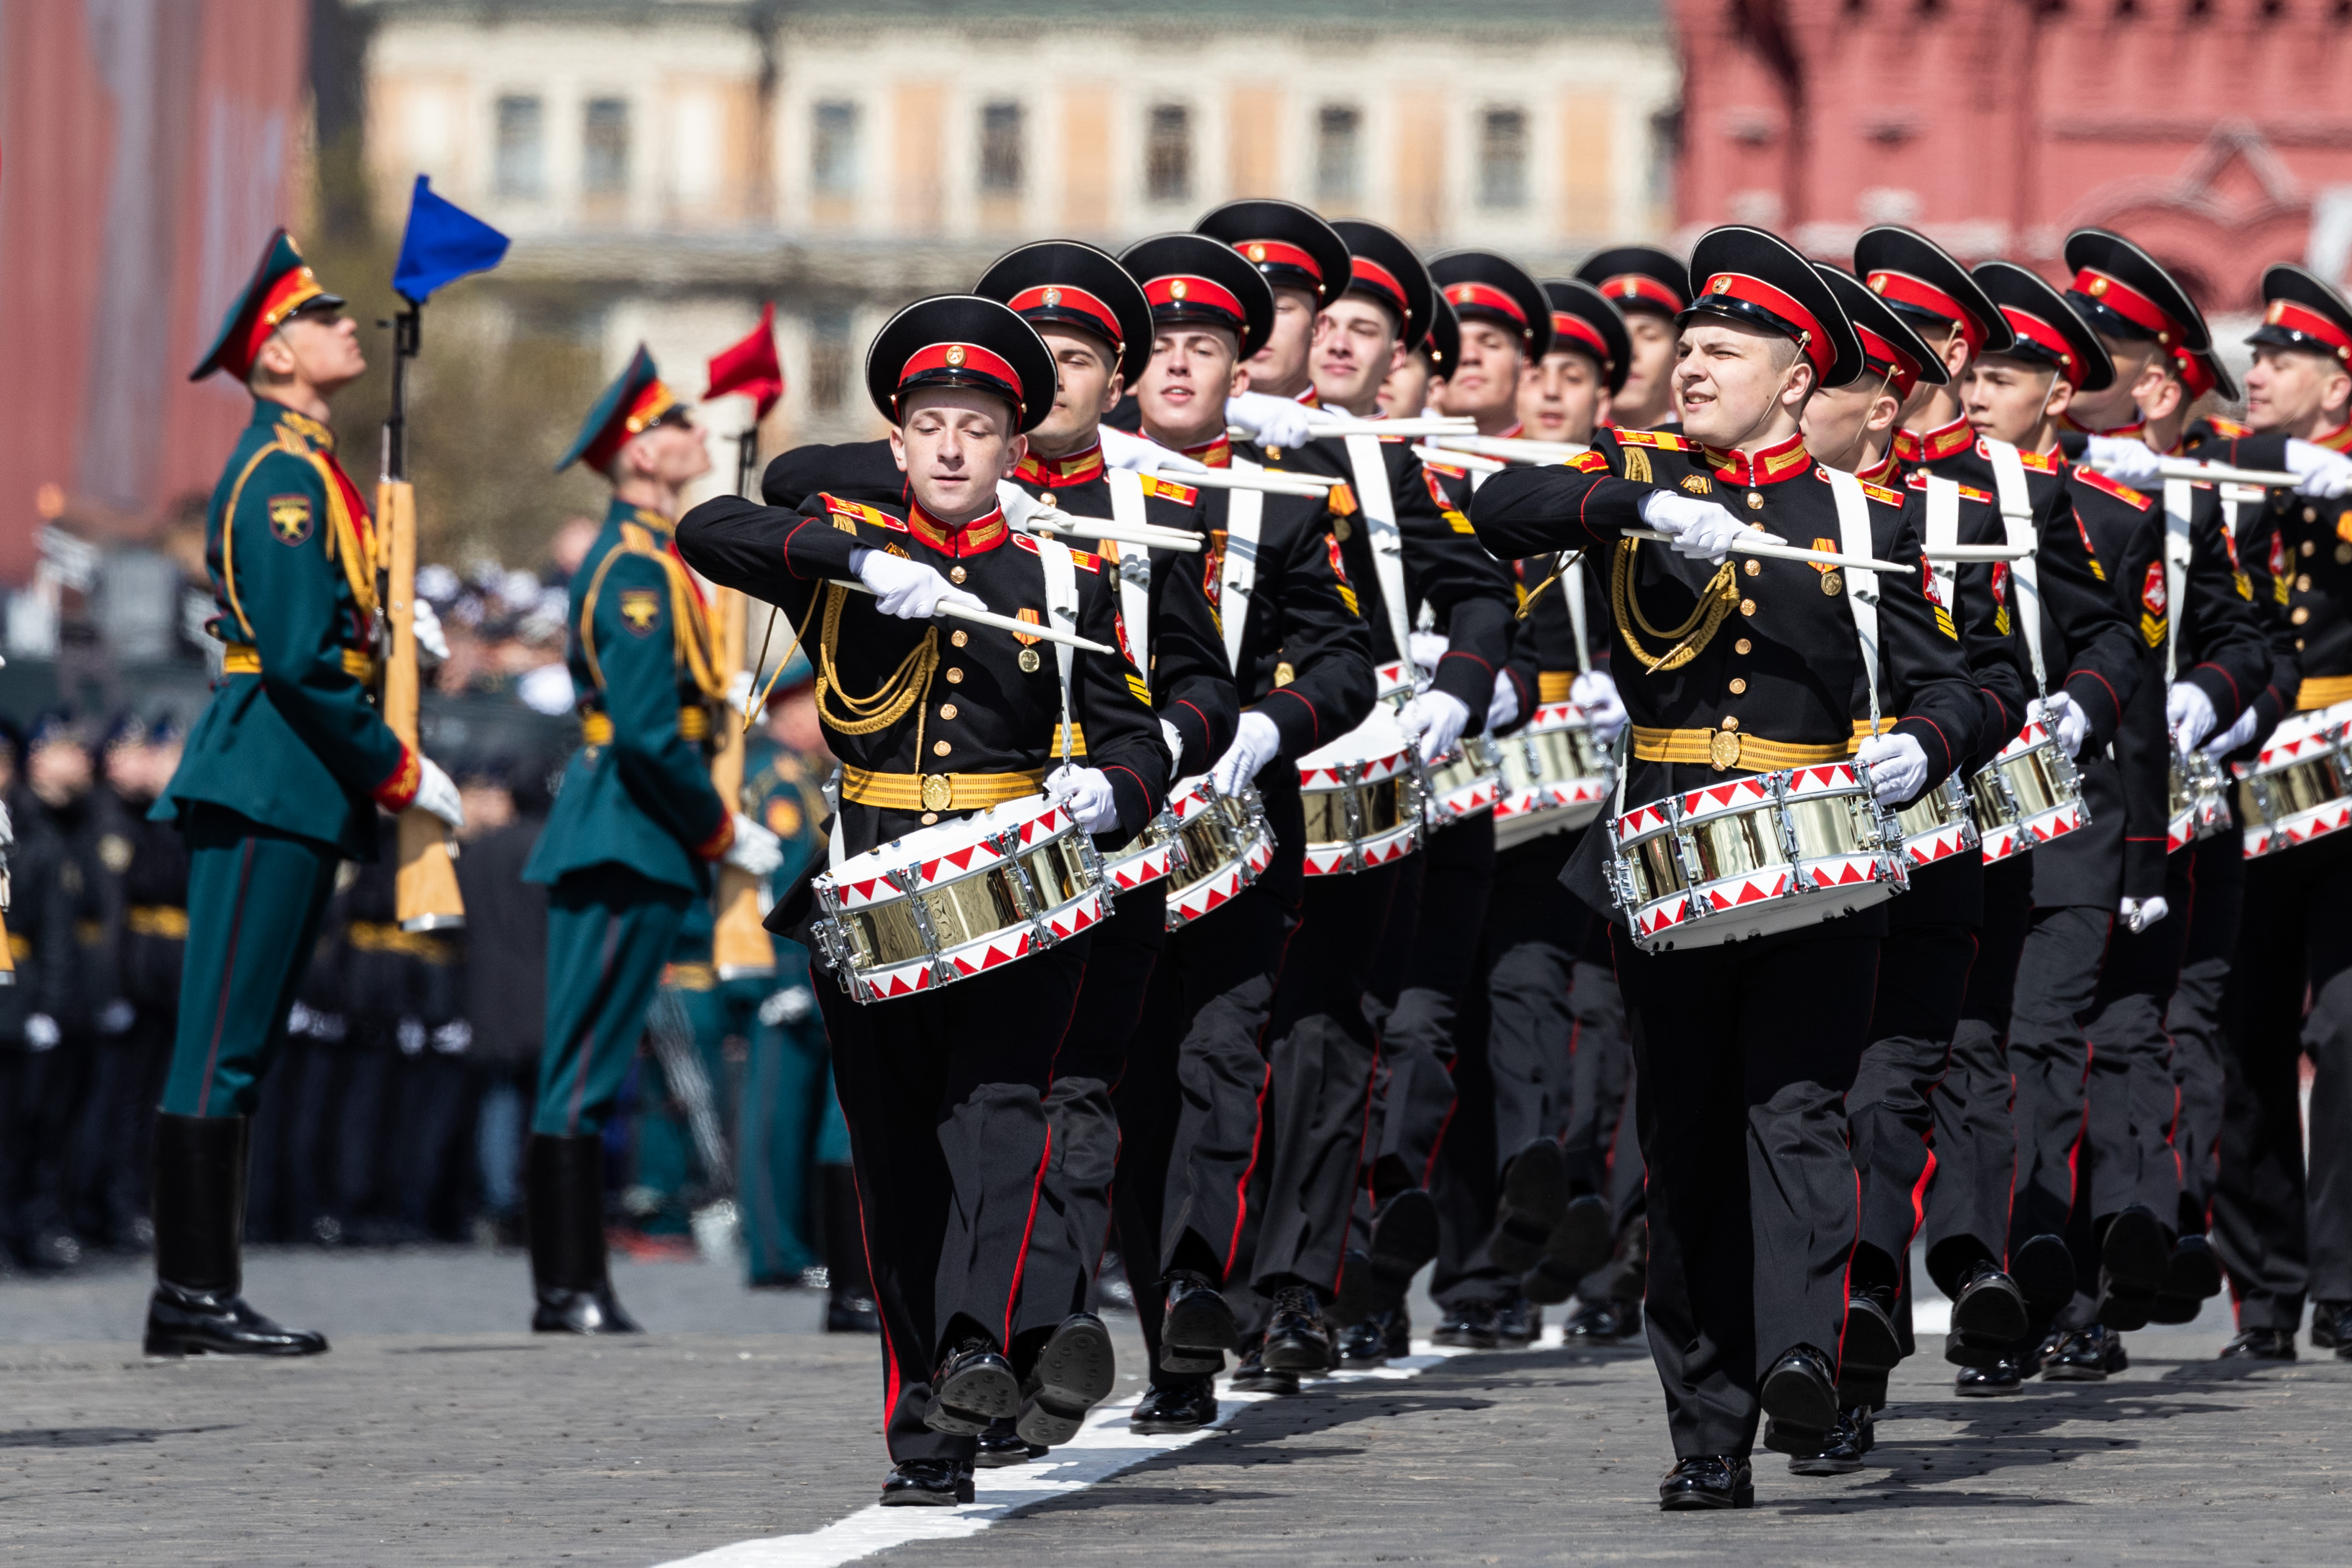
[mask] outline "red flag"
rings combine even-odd
[[[755,399],[758,419],[764,419],[784,392],[784,377],[775,349],[773,334],[774,308],[771,301],[764,308],[759,326],[749,336],[713,357],[709,362],[705,402],[726,394],[740,394]]]

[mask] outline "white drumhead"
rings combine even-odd
[[[1383,704],[1376,704],[1368,716],[1355,729],[1298,759],[1302,773],[1311,769],[1331,770],[1344,764],[1360,764],[1393,758],[1408,747],[1394,710]]]
[[[1041,793],[1026,796],[972,814],[923,828],[844,860],[835,878],[863,880],[884,873],[932,861],[1045,813],[1055,804],[1051,798]]]

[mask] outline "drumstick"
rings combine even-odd
[[[1439,416],[1371,420],[1347,418],[1318,420],[1311,426],[1316,438],[1370,434],[1377,437],[1422,438],[1475,434],[1475,422],[1470,418]]]
[[[1954,544],[1949,546],[1928,546],[1921,552],[1929,559],[1960,562],[2006,562],[2030,558],[2035,553],[2033,548],[2028,546]]]
[[[1240,471],[1229,469],[1209,469],[1200,472],[1182,471],[1164,476],[1172,482],[1195,487],[1260,491],[1320,500],[1332,486],[1343,482],[1336,478],[1286,471]]]
[[[1426,464],[1433,463],[1459,467],[1471,472],[1497,473],[1507,469],[1510,464],[1498,459],[1482,456],[1458,450],[1423,444],[1412,447],[1412,454]]]
[[[1033,513],[1022,524],[1056,533],[1196,553],[1203,548],[1202,538],[1196,533],[1146,525],[1126,527],[1110,520],[1076,517],[1050,508]]]
[[[1435,444],[1525,464],[1540,465],[1563,463],[1590,450],[1585,444],[1517,438],[1444,434],[1433,438]]]
[[[2206,463],[2186,458],[2166,456],[2158,458],[2159,478],[2219,483],[2233,483],[2269,487],[2293,488],[2301,483],[2301,477],[2290,472],[2247,469],[2227,465]]]
[[[1033,623],[990,612],[971,609],[952,601],[941,602],[937,613],[1013,632],[1017,635],[1066,644],[1098,654],[1115,655],[1118,650],[1042,623]],[[828,580],[832,585],[868,595],[876,591],[861,582],[850,580]]]
[[[1811,549],[1770,540],[1745,531],[1728,544],[1731,552],[1878,572],[1902,573],[1911,569],[1890,561]],[[1672,543],[1675,536],[1650,529],[1627,529],[1623,538]]]

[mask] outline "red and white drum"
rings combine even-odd
[[[2340,831],[2352,823],[2352,703],[2294,715],[2283,720],[2259,752],[2252,767],[2234,763],[2246,859],[2279,852]]]
[[[1616,905],[1627,912],[1636,946],[1652,953],[1718,945],[1814,925],[1885,901],[1908,888],[1899,825],[1871,796],[1865,767],[1849,761],[1736,778],[1634,808],[1614,820],[1606,873]]]
[[[1503,781],[1494,743],[1484,736],[1465,736],[1455,747],[1427,768],[1426,807],[1432,827],[1447,825],[1495,809],[1503,791]]]
[[[1955,856],[1979,852],[1980,833],[1972,816],[1967,795],[1957,776],[1948,776],[1935,788],[1895,813],[1903,835],[1903,851],[1906,865],[1916,869]]]
[[[1178,783],[1161,820],[1171,825],[1181,863],[1169,880],[1166,894],[1166,928],[1174,931],[1221,906],[1254,883],[1274,859],[1275,839],[1255,787],[1245,784],[1237,797],[1221,792],[1206,774]]]
[[[1346,874],[1393,862],[1420,849],[1423,830],[1422,768],[1416,747],[1402,733],[1394,709],[1379,703],[1358,728],[1299,759],[1297,764],[1306,828],[1305,873],[1311,876]]]
[[[845,990],[859,1003],[879,1002],[941,987],[1013,961],[1080,934],[1108,915],[1108,898],[1099,856],[1067,809],[1051,797],[1034,794],[958,821],[941,822],[844,861],[839,868],[813,880],[818,912],[813,935]]]
[[[2228,779],[2220,762],[2200,750],[2183,755],[2176,751],[2172,758],[2168,789],[2168,854],[2225,830],[2231,821],[2227,795]]]
[[[2082,798],[2080,777],[2073,762],[2041,722],[2033,719],[1968,784],[1971,810],[1981,839],[1981,855],[1986,863],[1993,863],[2082,828],[2090,822],[2089,809]]]
[[[1500,849],[1545,835],[1583,827],[1601,812],[1613,788],[1613,768],[1583,709],[1576,703],[1563,702],[1540,706],[1526,727],[1509,736],[1493,740],[1502,776],[1503,790],[1495,806],[1496,842]]]

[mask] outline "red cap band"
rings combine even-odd
[[[2110,275],[2087,267],[2078,270],[2070,287],[2074,291],[2087,296],[2144,329],[2156,333],[2160,342],[2168,345],[2188,335],[2184,327],[2167,314],[2153,299]]]
[[[1528,316],[1521,305],[1507,292],[1479,282],[1462,282],[1446,287],[1445,298],[1458,308],[1481,309],[1501,314],[1519,325],[1524,332],[1528,326]]]
[[[2219,382],[2209,368],[2204,356],[2177,346],[2171,351],[2176,371],[2192,401],[2215,388]]]
[[[1890,384],[1901,399],[1907,399],[1916,386],[1920,368],[1911,358],[1893,342],[1856,321],[1854,326],[1862,345],[1867,365],[1889,376]]]
[[[1986,336],[1983,324],[1954,296],[1914,276],[1889,270],[1876,270],[1869,274],[1866,286],[1884,298],[1941,317],[1957,326],[1973,354],[1980,350]]]
[[[1676,292],[1659,279],[1639,273],[1625,273],[1610,277],[1599,285],[1599,292],[1612,298],[1654,305],[1671,313],[1679,313],[1684,302]]]
[[[1401,318],[1409,314],[1405,291],[1401,280],[1391,271],[1378,263],[1361,256],[1352,256],[1351,260],[1351,284],[1379,295],[1396,310]]]
[[[1706,283],[1706,295],[1726,297],[1764,308],[1804,334],[1801,349],[1819,374],[1826,376],[1835,364],[1836,350],[1814,316],[1794,298],[1758,277],[1726,272],[1714,274]]]
[[[303,305],[324,292],[309,266],[299,266],[282,275],[268,292],[246,343],[239,372],[241,377],[248,374],[262,347],[283,322]]]
[[[1570,312],[1554,311],[1551,315],[1554,335],[1552,348],[1556,351],[1568,348],[1579,348],[1589,350],[1597,360],[1605,372],[1613,371],[1614,363],[1606,340],[1597,328],[1583,317]]]
[[[1048,311],[1059,311],[1083,316],[1095,323],[1114,346],[1123,346],[1123,334],[1115,311],[1103,300],[1082,289],[1067,286],[1043,286],[1021,291],[1006,303],[1017,315]]]
[[[604,469],[625,444],[647,430],[677,406],[677,399],[667,384],[656,377],[641,389],[624,417],[612,423],[583,454],[583,459],[592,469]]]
[[[2352,358],[2352,340],[2331,318],[2290,300],[2282,298],[2270,301],[2265,309],[2264,323],[2317,339],[2328,345],[2339,358]]]
[[[2031,342],[2056,357],[2061,373],[2069,382],[2080,386],[2083,367],[2070,342],[2057,328],[2041,318],[2018,308],[2003,306],[2001,313],[2019,339]]]
[[[1310,253],[1300,247],[1279,240],[1262,239],[1236,242],[1234,248],[1253,264],[1263,266],[1282,266],[1302,270],[1319,283],[1323,281],[1321,269]]]
[[[1021,380],[1010,362],[984,348],[973,344],[951,342],[928,345],[908,359],[898,380],[901,392],[916,378],[931,371],[947,371],[986,377],[998,382],[1020,403],[1024,391]]]
[[[1247,317],[1237,297],[1213,280],[1192,275],[1171,275],[1149,280],[1144,286],[1148,301],[1155,308],[1182,308],[1215,310],[1229,316],[1236,325],[1246,323]]]

